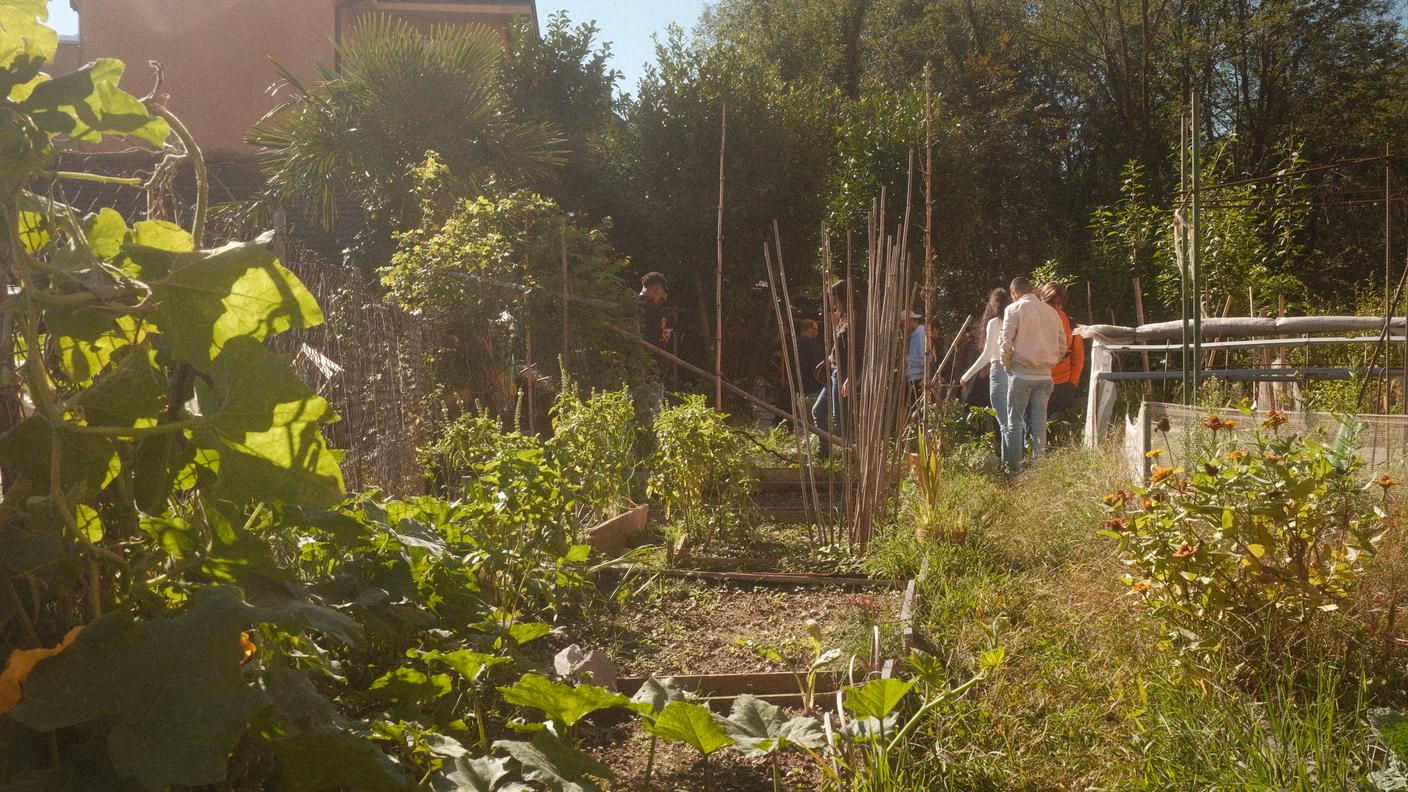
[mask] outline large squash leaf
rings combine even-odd
[[[789,719],[781,708],[751,695],[742,695],[735,700],[728,718],[721,724],[735,740],[744,755],[754,757],[766,756],[779,752],[788,745],[795,744],[815,749],[825,744],[825,738],[819,724],[815,719],[802,716]]]
[[[625,706],[630,703],[626,697],[592,685],[572,686],[553,682],[542,676],[530,673],[524,675],[513,686],[500,688],[507,703],[542,710],[549,719],[562,727],[569,728],[591,712],[616,707]]]
[[[668,703],[653,722],[645,721],[643,725],[646,731],[663,739],[686,743],[705,756],[735,744],[735,740],[725,729],[706,706],[680,701]]]
[[[449,762],[438,776],[432,779],[431,786],[437,792],[529,792],[529,787],[512,779],[508,759],[489,757],[474,758],[458,757]]]
[[[120,60],[98,59],[76,71],[34,85],[22,105],[46,133],[66,135],[77,142],[100,142],[105,135],[129,136],[159,147],[171,133],[168,122],[161,118],[153,118],[139,100],[118,87],[126,67]]]
[[[248,722],[270,702],[266,695],[241,680],[241,635],[250,617],[249,610],[229,590],[213,589],[200,593],[185,613],[169,618],[135,623],[124,613],[110,613],[88,626],[62,654],[37,666],[25,681],[22,700],[11,715],[34,730],[49,731],[91,722],[110,723],[107,745],[116,769],[157,790],[176,785],[216,784],[225,779],[228,756],[243,736]]]
[[[563,744],[557,737],[547,732],[539,732],[531,742],[513,741],[496,741],[492,746],[509,754],[521,767],[521,774],[525,780],[541,783],[558,792],[599,792],[599,788],[591,778],[612,778],[612,770],[591,757]]]
[[[194,434],[198,445],[219,454],[219,496],[236,502],[277,500],[296,505],[326,506],[340,501],[344,494],[342,477],[334,451],[328,448],[319,424],[336,418],[327,402],[313,393],[291,370],[287,361],[247,336],[229,339],[212,366],[208,378],[198,380],[196,389],[201,411],[209,422]]]
[[[280,765],[278,792],[335,792],[341,790],[355,789],[361,792],[402,792],[415,788],[405,776],[375,744],[345,732],[328,730],[304,733],[272,741],[271,748]]]
[[[228,341],[239,336],[259,341],[291,329],[309,328],[323,323],[323,314],[303,284],[277,260],[267,247],[273,237],[269,233],[250,243],[234,243],[218,249],[174,255],[156,248],[130,245],[125,250],[141,266],[144,277],[161,275],[150,283],[159,304],[151,319],[167,336],[172,345],[173,360],[208,371]],[[169,266],[163,276],[160,271]]]

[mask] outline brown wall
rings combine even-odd
[[[165,68],[164,92],[170,96],[169,106],[186,124],[207,153],[248,154],[251,150],[242,142],[247,131],[278,103],[269,90],[281,80],[272,63],[277,61],[302,79],[316,80],[317,64],[333,64],[338,0],[80,0],[81,60],[85,62],[101,57],[116,57],[129,65],[123,87],[139,96],[149,92],[153,81],[147,62],[159,61]],[[531,14],[533,3],[482,4],[462,3],[371,2],[344,3],[343,30],[358,12],[379,8],[414,19],[428,13],[448,19],[447,8],[473,12],[456,15],[468,22],[498,21],[516,4]]]

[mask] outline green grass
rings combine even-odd
[[[1215,676],[1193,677],[1159,641],[1160,630],[1120,581],[1123,570],[1110,541],[1095,535],[1105,516],[1101,497],[1126,482],[1121,455],[1110,450],[1063,449],[1012,484],[996,478],[948,470],[934,508],[946,524],[937,534],[964,540],[916,539],[912,525],[895,525],[873,544],[868,562],[875,572],[902,577],[913,573],[927,554],[931,564],[916,621],[921,634],[958,679],[974,670],[978,654],[995,640],[1007,649],[1007,663],[975,693],[928,723],[913,746],[914,773],[925,778],[925,790],[1055,790],[1356,789],[1366,771],[1365,696],[1357,674],[1332,668],[1286,669],[1285,678],[1298,681],[1267,680],[1259,689],[1238,688]]]

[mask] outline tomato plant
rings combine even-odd
[[[675,546],[687,541],[706,544],[720,534],[741,528],[747,504],[757,484],[747,468],[748,450],[744,442],[726,423],[727,416],[708,407],[706,396],[687,395],[681,404],[662,410],[656,417],[654,425],[657,449],[651,463],[648,491],[664,507],[667,529]],[[715,503],[734,504],[735,508],[716,508]]]
[[[590,513],[588,518],[599,521],[613,517],[633,504],[632,493],[639,464],[636,451],[637,433],[634,405],[628,390],[594,391],[584,398],[577,383],[567,378],[552,411],[554,437],[547,444],[552,456],[574,483],[578,498]]]

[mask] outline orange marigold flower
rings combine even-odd
[[[1223,428],[1224,423],[1218,415],[1214,414],[1210,414],[1203,422],[1204,427],[1213,431],[1217,431]]]
[[[1247,455],[1246,452],[1239,450],[1233,450],[1227,454],[1227,458],[1234,463],[1239,463],[1246,459]]]
[[[1123,517],[1113,517],[1105,520],[1105,526],[1106,528],[1116,532],[1121,532],[1125,530],[1127,526],[1127,519]]]
[[[1166,452],[1162,449],[1156,449],[1151,450],[1146,453],[1146,457],[1150,459],[1157,459],[1161,457]]]
[[[1400,483],[1399,481],[1386,474],[1382,474],[1373,482],[1386,490]]]
[[[1192,556],[1197,552],[1197,548],[1185,542],[1180,547],[1173,555],[1174,558],[1186,558]]]
[[[1138,581],[1131,585],[1132,590],[1139,593],[1143,593],[1147,592],[1152,588],[1152,584],[1147,581]]]
[[[1263,422],[1263,427],[1274,430],[1288,422],[1288,418],[1285,412],[1281,410],[1270,410],[1265,413],[1266,418]]]
[[[1114,507],[1120,506],[1130,501],[1134,498],[1134,494],[1128,489],[1121,490],[1104,496],[1103,501],[1107,506]]]
[[[1239,420],[1235,419],[1225,419],[1221,421],[1221,428],[1229,431],[1237,428],[1239,424]]]
[[[240,636],[241,652],[241,666],[250,661],[255,656],[258,647],[251,640],[248,632],[241,632]]]
[[[1287,458],[1285,455],[1278,454],[1272,451],[1267,451],[1265,454],[1265,458],[1269,461],[1276,463],[1284,462]]]
[[[1142,509],[1147,510],[1153,509],[1156,504],[1156,500],[1149,498],[1151,499],[1145,499],[1142,503]]]
[[[1150,480],[1152,484],[1158,484],[1168,479],[1176,474],[1179,471],[1173,467],[1164,467],[1160,466],[1154,468],[1151,474]]]

